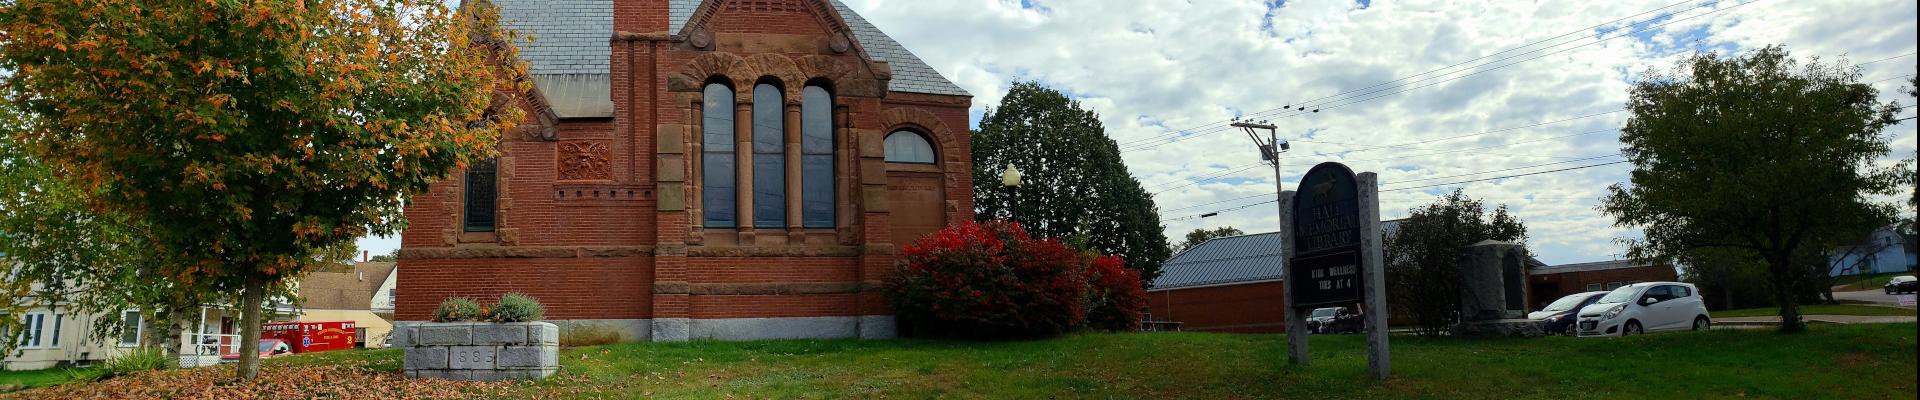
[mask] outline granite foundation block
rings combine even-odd
[[[543,322],[501,323],[475,322],[455,322],[451,323],[410,323],[396,329],[394,346],[404,348],[403,368],[407,377],[414,378],[465,380],[525,380],[546,378],[558,372],[558,326]]]

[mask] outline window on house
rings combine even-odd
[[[61,344],[60,342],[62,334],[64,319],[64,314],[53,314],[53,321],[49,341],[49,347],[54,348],[58,348]]]
[[[495,159],[488,159],[477,162],[468,168],[465,178],[465,203],[464,224],[466,232],[487,232],[494,231],[496,226],[495,207],[497,196],[497,163]]]
[[[1585,290],[1590,292],[1593,291],[1599,291],[1603,290],[1603,285],[1599,283],[1594,283],[1585,285]]]
[[[753,226],[757,228],[784,228],[786,223],[786,179],[784,98],[778,86],[762,83],[754,88],[752,147],[753,183]]]
[[[39,313],[29,313],[25,315],[22,326],[24,333],[20,338],[18,345],[21,348],[36,348],[40,347],[42,339],[42,332],[47,314]]]
[[[933,164],[937,161],[932,147],[925,137],[915,132],[901,130],[890,133],[884,141],[886,162],[901,163]]]
[[[734,92],[729,86],[717,82],[706,86],[703,104],[701,172],[702,188],[703,223],[706,227],[723,228],[732,228],[737,226],[735,135]]]
[[[1605,285],[1605,290],[1613,290],[1625,285],[1625,283],[1621,282],[1610,282]]]
[[[805,228],[831,228],[835,226],[834,158],[833,105],[830,93],[820,86],[807,86],[803,91],[802,114],[802,221]]]
[[[122,312],[122,323],[120,335],[118,342],[119,345],[125,347],[138,345],[143,333],[144,324],[142,322],[142,315],[137,311],[130,310]]]

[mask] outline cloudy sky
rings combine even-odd
[[[1312,164],[1333,160],[1382,175],[1384,218],[1403,218],[1409,209],[1453,189],[1511,207],[1529,226],[1531,247],[1550,264],[1616,259],[1623,250],[1614,239],[1635,237],[1636,231],[1614,227],[1595,207],[1608,184],[1624,181],[1629,165],[1617,164],[1466,184],[1456,182],[1619,162],[1617,132],[1630,82],[1650,67],[1669,68],[1677,57],[1697,51],[1737,52],[1782,43],[1797,57],[1863,63],[1861,80],[1875,83],[1887,101],[1914,102],[1896,92],[1916,69],[1916,2],[1911,0],[1527,1],[1503,0],[1410,1],[1292,0],[842,0],[975,96],[974,123],[1017,80],[1035,80],[1073,96],[1100,115],[1109,135],[1122,145],[1129,168],[1156,196],[1171,239],[1193,229],[1232,226],[1251,232],[1274,231],[1277,219],[1272,203],[1273,178],[1244,133],[1219,127],[1234,117],[1271,120],[1294,149],[1282,160],[1287,188]],[[1888,131],[1899,159],[1912,156],[1916,125],[1909,121]],[[397,240],[367,239],[361,245],[377,254],[392,250]],[[1304,114],[1280,108],[1301,103],[1322,111]],[[1191,218],[1215,210],[1219,216]]]

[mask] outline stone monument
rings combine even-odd
[[[1450,328],[1453,336],[1474,337],[1530,337],[1543,335],[1539,321],[1524,319],[1526,308],[1524,303],[1526,282],[1526,249],[1519,243],[1487,240],[1468,246],[1459,268],[1460,311],[1461,321]]]

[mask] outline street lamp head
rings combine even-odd
[[[1008,164],[1003,173],[1002,178],[1003,186],[1012,187],[1017,187],[1021,185],[1022,173],[1015,167],[1011,164]]]
[[[1283,152],[1290,150],[1290,143],[1283,140],[1278,143],[1279,150]]]

